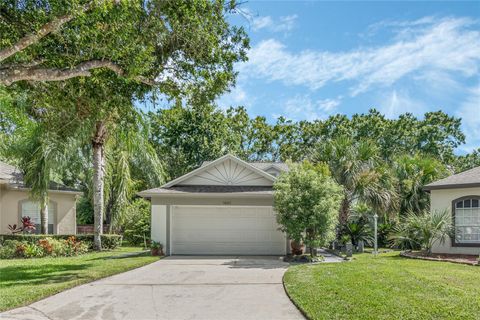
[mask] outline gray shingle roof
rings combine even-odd
[[[0,180],[5,182],[9,184],[13,187],[23,189],[28,187],[23,180],[23,175],[19,169],[13,166],[0,161]],[[74,192],[79,192],[79,190],[51,181],[49,185],[49,189],[52,190]]]
[[[461,188],[476,187],[480,186],[480,166],[448,177],[431,183],[424,187],[425,190],[443,189],[456,188]]]
[[[7,182],[14,183],[19,183],[23,181],[23,176],[19,169],[13,166],[0,161],[0,180],[9,181]]]
[[[221,194],[243,194],[247,195],[252,194],[263,194],[268,195],[273,194],[273,188],[270,186],[243,186],[201,185],[183,185],[181,186],[174,186],[167,188],[155,188],[143,191],[139,194],[170,194],[174,195],[189,194],[195,193],[194,194],[218,193]]]

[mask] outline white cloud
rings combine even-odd
[[[242,106],[249,107],[254,100],[253,98],[248,96],[245,90],[242,85],[237,84],[231,91],[225,94],[218,100],[218,104],[222,109],[226,109],[232,106],[234,107],[238,106]]]
[[[478,23],[469,19],[457,18],[449,18],[439,19],[425,18],[424,20],[409,25],[406,21],[403,26],[399,23],[398,35],[393,42],[383,46],[364,48],[343,52],[337,52],[306,50],[298,53],[290,52],[285,45],[277,40],[271,39],[263,41],[253,48],[249,55],[249,62],[240,67],[241,71],[254,77],[266,79],[270,81],[281,81],[287,85],[303,85],[315,91],[328,83],[344,81],[349,81],[351,95],[354,96],[375,87],[387,87],[407,76],[415,76],[423,72],[440,72],[448,77],[459,76],[470,77],[479,73],[480,51],[480,32],[471,26]]]
[[[388,118],[396,118],[400,115],[404,113],[411,113],[416,116],[422,116],[427,110],[426,106],[421,102],[411,97],[407,91],[403,91],[394,90],[386,94],[380,95],[380,99],[378,99],[380,107],[380,111]]]
[[[270,16],[255,16],[249,12],[248,15],[249,15],[247,19],[250,21],[253,31],[258,31],[264,29],[273,32],[287,32],[292,30],[295,26],[296,20],[298,17],[297,15],[293,15],[283,16],[277,19],[275,19]]]
[[[465,145],[460,147],[463,151],[469,152],[475,149],[480,147],[480,84],[478,86],[469,90],[469,94],[460,106],[455,115],[462,118],[462,122],[463,130],[467,137]]]
[[[252,27],[253,30],[256,31],[266,28],[269,28],[273,26],[274,24],[273,19],[269,16],[263,16],[259,17],[256,17],[251,19]]]
[[[311,121],[317,119],[325,119],[334,112],[336,108],[340,103],[342,97],[338,97],[335,99],[320,99],[316,100],[312,99],[309,95],[298,95],[293,98],[286,100],[283,110],[286,117],[293,120],[303,120],[303,119]]]

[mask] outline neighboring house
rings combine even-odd
[[[226,155],[216,160],[205,163],[199,168],[166,184],[161,187],[140,192],[140,196],[151,199],[152,221],[152,239],[163,244],[167,254],[195,254],[284,255],[288,249],[287,237],[279,229],[273,208],[273,191],[272,186],[278,174],[289,169],[286,164],[258,162],[248,163],[230,155]]]
[[[7,164],[0,162],[0,234],[6,234],[10,233],[7,225],[21,225],[21,220],[22,216],[29,216],[36,225],[36,232],[40,233],[40,210],[38,202],[33,201],[30,199],[28,187],[24,184],[22,175],[19,169]],[[52,182],[49,192],[50,202],[48,206],[48,232],[54,234],[76,234],[76,199],[82,193],[75,190]]]
[[[424,189],[430,192],[431,206],[432,213],[439,212],[446,210],[451,214],[454,227],[454,235],[443,244],[439,243],[435,245],[432,251],[436,253],[463,254],[480,254],[480,166],[457,174],[429,184]]]

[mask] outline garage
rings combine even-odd
[[[143,191],[138,194],[151,201],[151,239],[162,244],[166,255],[283,255],[288,253],[287,238],[279,229],[274,210],[274,184],[278,176],[283,172],[288,171],[288,167],[285,163],[275,162],[246,162],[233,155],[228,154],[212,161],[206,161],[196,169],[159,187]]]
[[[282,255],[286,253],[286,237],[278,228],[272,207],[244,206],[171,206],[171,254],[195,254],[218,255]]]

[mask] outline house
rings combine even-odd
[[[8,225],[21,224],[21,218],[28,215],[36,225],[36,232],[40,233],[40,210],[38,202],[32,201],[29,195],[29,188],[24,184],[22,175],[19,169],[0,161],[0,234],[9,234]],[[51,183],[51,188],[49,191],[50,202],[48,206],[48,232],[54,234],[76,234],[76,199],[82,193],[75,190],[56,183]]]
[[[432,252],[437,253],[462,254],[472,254],[476,255],[480,254],[480,166],[472,169],[453,175],[441,180],[426,185],[424,189],[430,192],[431,206],[432,213],[439,212],[446,210],[451,214],[452,220],[454,227],[454,234],[451,239],[447,239],[444,244],[438,243],[433,247]]]
[[[151,199],[152,239],[163,244],[167,254],[282,255],[288,251],[287,236],[279,230],[273,207],[273,183],[280,173],[288,170],[287,164],[281,163],[246,162],[232,155],[226,155],[216,160],[203,163],[202,166],[160,187],[140,192],[140,196]]]

